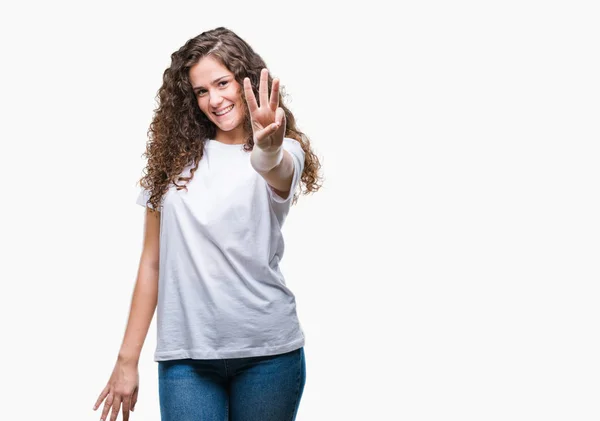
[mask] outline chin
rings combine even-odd
[[[239,124],[239,122],[235,121],[234,122],[230,122],[224,123],[219,124],[215,123],[221,130],[228,131],[232,130],[238,126]]]
[[[236,119],[235,121],[229,122],[225,124],[220,124],[220,125],[215,123],[217,127],[226,132],[231,131],[237,128],[244,123],[242,119]]]

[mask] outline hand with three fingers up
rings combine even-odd
[[[268,89],[268,71],[265,67],[261,72],[259,90],[259,98],[260,104],[258,104],[251,85],[249,78],[244,78],[244,92],[250,115],[253,133],[253,138],[255,147],[251,155],[251,161],[254,168],[260,172],[266,172],[280,163],[283,156],[283,150],[282,146],[284,137],[286,130],[286,120],[284,111],[279,105],[279,79],[273,79],[270,99]]]

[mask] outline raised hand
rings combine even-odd
[[[257,102],[249,78],[244,78],[244,89],[245,97],[249,110],[252,124],[254,145],[267,152],[278,150],[283,143],[286,127],[286,122],[284,110],[279,107],[279,79],[273,79],[270,100],[268,97],[268,71],[265,67],[261,72],[259,88],[259,92],[260,106]]]

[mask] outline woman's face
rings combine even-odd
[[[190,81],[200,109],[217,127],[217,131],[221,130],[227,132],[242,126],[244,118],[246,104],[242,96],[242,88],[230,71],[211,56],[205,56],[196,64],[190,68],[189,73]]]

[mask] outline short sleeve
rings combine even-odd
[[[154,208],[151,203],[147,203],[150,198],[150,193],[151,192],[146,189],[142,188],[138,195],[136,202],[139,205],[145,207],[149,207],[150,209],[154,209]]]
[[[292,200],[292,198],[300,180],[304,167],[304,160],[305,154],[300,144],[297,140],[290,138],[284,138],[283,149],[287,151],[291,155],[294,167],[294,172],[290,191],[287,198],[282,198],[269,187],[270,198],[275,202],[282,204]]]

